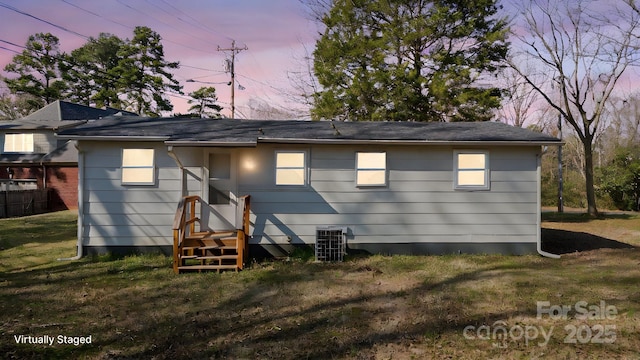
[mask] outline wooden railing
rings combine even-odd
[[[201,207],[209,205],[198,196],[185,196],[180,201],[174,218],[173,227],[173,264],[174,272],[179,273],[180,268],[183,264],[182,257],[183,251],[186,241],[193,238],[197,238],[201,241],[205,241],[209,237],[213,238],[219,233],[228,231],[229,230],[213,231],[202,231],[201,219],[198,217],[197,204],[200,203],[200,213],[203,211]],[[235,245],[237,256],[236,265],[236,269],[239,270],[243,268],[248,256],[248,238],[250,222],[250,196],[246,195],[238,198],[238,210],[234,233],[236,234]],[[196,229],[196,223],[200,224]]]
[[[180,201],[178,205],[173,224],[173,266],[174,272],[178,273],[178,267],[180,263],[180,256],[186,238],[195,232],[195,223],[200,220],[196,215],[196,202],[202,202],[202,199],[198,196],[185,196]]]

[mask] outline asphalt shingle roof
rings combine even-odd
[[[59,100],[51,103],[23,118],[9,121],[0,121],[0,130],[16,131],[21,130],[56,130],[77,125],[89,120],[98,119],[113,116],[119,113],[126,116],[138,116],[134,113],[111,108],[104,109],[100,109]]]
[[[65,101],[58,100],[51,103],[23,118],[23,120],[40,121],[51,121],[55,120],[60,121],[81,120],[98,119],[120,113],[127,116],[137,116],[134,113],[112,108],[102,109],[92,107],[73,103]]]
[[[473,142],[477,141],[500,142],[560,143],[559,139],[547,135],[500,123],[488,122],[444,123],[396,122],[342,122],[320,121],[211,119],[116,117],[95,122],[91,122],[59,132],[59,136],[70,138],[92,137],[97,138],[127,138],[164,140],[169,143],[184,144],[235,143],[252,144],[262,141],[312,140],[327,141],[377,141],[420,142]]]

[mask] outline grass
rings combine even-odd
[[[254,263],[250,269],[237,273],[172,274],[170,258],[151,255],[123,257],[102,256],[63,263],[55,259],[75,255],[75,216],[70,211],[24,218],[0,220],[0,349],[1,358],[177,359],[186,358],[253,359],[306,359],[541,358],[545,359],[602,358],[640,359],[640,251],[635,248],[604,248],[568,253],[558,261],[537,256],[458,255],[444,256],[380,256],[356,257],[339,264],[319,264],[308,261],[306,254],[293,257],[290,261]],[[571,235],[574,243],[584,234],[622,244],[640,246],[640,217],[633,215],[565,222],[548,215],[544,227]],[[592,306],[614,306],[618,313],[609,319],[579,320],[573,310],[566,319],[537,318],[537,301],[548,301],[550,305],[571,305],[583,300]],[[46,345],[16,344],[14,335],[91,336],[91,345]],[[602,326],[614,327],[615,341],[611,344],[564,342],[572,327],[581,331],[574,339],[591,340]],[[542,335],[529,340],[517,335],[526,328],[532,336],[534,328],[554,333],[542,347]],[[513,331],[513,336],[501,337],[500,326]]]

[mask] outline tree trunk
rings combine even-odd
[[[588,214],[593,217],[599,216],[597,211],[595,194],[594,181],[594,169],[593,160],[592,141],[592,137],[586,137],[582,140],[584,148],[584,155],[585,159],[584,164],[584,169],[586,184],[587,208]]]

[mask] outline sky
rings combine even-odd
[[[304,107],[292,100],[290,95],[296,92],[289,78],[291,73],[304,71],[306,51],[312,51],[318,32],[317,24],[310,20],[307,9],[297,0],[190,0],[182,1],[160,0],[0,0],[0,69],[4,69],[15,54],[24,50],[6,42],[24,46],[30,34],[50,32],[60,39],[60,51],[69,52],[83,45],[88,37],[96,37],[101,33],[111,33],[123,39],[132,38],[135,26],[148,26],[162,37],[166,61],[180,61],[181,68],[171,71],[183,87],[185,95],[203,86],[215,86],[220,105],[224,106],[223,115],[230,116],[230,74],[225,72],[225,59],[230,58],[231,53],[217,50],[231,47],[234,39],[238,48],[248,48],[236,54],[235,70],[237,83],[235,93],[236,117],[249,118],[252,114],[250,104],[265,103],[280,109],[304,111]],[[187,96],[169,96],[176,112],[186,113],[188,109]],[[3,71],[2,76],[16,77]],[[187,82],[190,78],[197,82]]]

